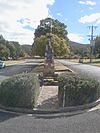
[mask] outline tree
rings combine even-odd
[[[2,44],[0,42],[0,58],[3,59],[8,59],[8,58],[10,54],[10,52],[8,48]]]
[[[94,52],[96,56],[100,58],[100,36],[97,36],[95,40]]]
[[[16,49],[14,45],[10,42],[8,44],[7,42],[7,46],[6,44],[7,48],[9,48],[10,52],[10,56],[13,60],[16,56]]]
[[[60,38],[56,35],[52,35],[52,41],[53,43],[52,47],[53,45],[54,55],[55,57],[60,56],[64,56],[68,54],[69,52],[69,48],[67,44],[66,45],[66,40],[62,38]],[[47,37],[42,35],[42,36],[37,38],[34,43],[32,47],[32,49],[33,55],[37,55],[41,56],[41,57],[45,55],[45,49],[47,41]]]
[[[66,28],[67,26],[63,23],[62,23],[57,20],[51,19],[52,18],[47,18],[45,19],[40,21],[40,24],[35,31],[34,36],[35,34],[34,42],[32,46],[32,51],[33,55],[35,55],[44,56],[45,52],[45,48],[47,40],[47,35],[50,31],[50,27],[46,25],[45,26],[46,22],[51,21],[52,21],[52,38],[54,53],[55,56],[63,56],[68,54],[69,50],[68,41]]]
[[[46,40],[46,36],[41,35],[41,37],[37,37],[37,38],[32,46],[32,53],[33,55],[37,55],[41,56],[41,57],[45,55],[45,50]]]
[[[26,45],[21,45],[22,50],[23,50],[25,55],[28,56],[32,56],[32,46],[30,45],[24,44]]]
[[[7,59],[9,57],[13,58],[11,59],[16,59],[20,57],[24,57],[25,55],[25,51],[23,47],[18,43],[20,42],[10,41],[5,40],[3,36],[1,34],[0,36],[0,57],[3,58]]]
[[[19,42],[14,41],[10,41],[9,44],[11,44],[7,46],[9,47],[11,53],[11,57],[14,59],[16,59],[20,57],[21,54],[22,56],[22,48],[19,43]]]
[[[2,35],[0,35],[0,43],[5,44],[5,40],[6,41]]]
[[[51,18],[47,18],[45,19],[40,21],[40,24],[35,31],[34,36],[35,34],[35,39],[38,37],[42,36],[40,35],[45,35],[50,32],[48,31],[50,30],[48,26],[46,25],[44,24],[48,21],[52,21],[52,34],[55,34],[59,37],[66,39],[68,39],[67,36],[68,33],[66,29],[68,27],[63,23],[62,23],[57,20],[55,20]],[[43,26],[45,25],[45,27]]]

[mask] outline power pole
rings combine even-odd
[[[90,42],[90,63],[92,63],[93,56],[93,52],[94,40],[94,36],[95,38],[94,33],[94,29],[98,28],[96,27],[98,26],[95,26],[91,25],[93,26],[88,26],[88,27],[91,31],[91,35],[87,35],[91,38],[89,38]]]

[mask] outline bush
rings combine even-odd
[[[6,106],[20,107],[29,108],[33,108],[35,105],[39,92],[39,82],[38,78],[36,74],[30,74],[32,73],[24,74],[26,73],[22,74],[21,74],[14,76],[13,77],[6,80],[1,83],[0,88],[0,104]]]
[[[97,81],[87,78],[80,76],[76,74],[70,73],[63,73],[65,74],[61,74],[58,78],[59,86],[58,98],[59,96],[59,105],[62,106],[63,104],[64,88],[65,90],[65,106],[71,106],[80,105],[88,103],[95,101],[98,98],[97,93],[98,89],[99,91],[99,83]]]

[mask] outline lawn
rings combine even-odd
[[[100,66],[100,59],[93,59],[92,61],[92,65]],[[85,64],[89,64],[90,63],[90,59],[83,59],[83,63]],[[79,62],[79,59],[70,59],[69,61],[75,62]]]
[[[25,62],[25,60],[6,60],[8,61],[4,61],[6,65],[7,66],[19,64]]]
[[[94,60],[93,61],[93,65],[100,66],[100,59],[96,59]]]
[[[25,60],[8,60],[8,61],[5,61],[6,66],[10,66],[10,65],[16,65],[16,64],[19,64],[25,62]],[[100,59],[93,59],[93,61],[92,61],[92,65],[100,66]],[[89,64],[90,59],[83,59],[83,62],[84,64]],[[71,59],[69,61],[72,61],[72,62],[79,62],[79,59]],[[37,68],[38,70],[37,71],[39,71],[40,73],[41,69],[43,69],[43,66],[41,66],[41,67]],[[40,69],[40,68],[42,68]],[[58,67],[58,66],[57,67]],[[40,70],[39,69],[40,69]]]

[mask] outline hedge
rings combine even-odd
[[[37,98],[39,94],[39,88],[40,88],[38,77],[36,74],[28,73],[27,74],[23,73],[24,74],[20,74],[12,77],[2,82],[0,86],[0,104],[5,106],[20,107],[29,108],[33,108],[35,106],[37,99]]]
[[[63,73],[65,74],[61,74],[58,78],[59,88],[58,92],[59,102],[60,107],[62,107],[63,105],[64,91],[65,93],[65,104],[64,106],[72,106],[81,105],[93,102],[94,101],[100,96],[100,93],[98,95],[98,91],[99,93],[100,91],[100,84],[95,80],[93,80],[89,78],[84,77],[74,73]]]

